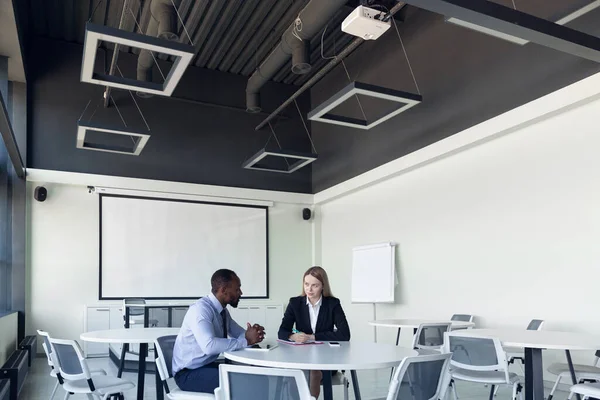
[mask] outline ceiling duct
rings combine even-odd
[[[346,4],[347,0],[311,0],[300,12],[296,19],[283,34],[280,42],[254,72],[248,81],[246,91],[246,110],[251,113],[256,113],[261,111],[259,91],[264,84],[275,75],[292,56],[292,72],[296,74],[306,74],[311,70],[308,43],[325,25],[335,14],[338,10]]]
[[[175,7],[179,7],[181,0],[152,0],[150,7],[150,19],[145,34],[151,36],[172,41],[180,39],[177,33],[177,16]],[[152,71],[156,56],[153,57],[152,53],[148,50],[142,49],[139,54],[137,68],[137,80],[151,82],[152,80]],[[154,96],[150,93],[146,92],[136,91],[137,96],[144,98]]]

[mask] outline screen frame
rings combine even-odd
[[[120,195],[114,194],[98,193],[99,199],[98,198],[99,207],[99,256],[99,283],[98,300],[122,300],[133,297],[103,296],[102,291],[102,199],[105,197],[111,197],[133,199],[187,203],[210,205],[259,209],[265,209],[266,238],[265,248],[266,254],[266,273],[265,277],[266,289],[266,296],[242,296],[241,299],[269,299],[269,210],[269,206],[230,203],[201,201],[153,197],[148,196]],[[199,294],[198,296],[176,297],[143,297],[147,300],[182,300],[199,299],[207,294]]]

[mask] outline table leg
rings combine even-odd
[[[156,399],[159,400],[164,400],[164,396],[163,393],[164,393],[162,381],[159,374],[158,365],[157,366],[155,361],[155,376],[156,394]],[[158,358],[158,354],[155,350],[155,360]]]
[[[532,348],[525,348],[525,400],[544,400],[543,374],[542,355],[542,349]]]
[[[361,400],[361,396],[357,376],[356,370],[351,370],[351,376],[354,394],[356,400]]]
[[[137,400],[143,400],[144,396],[145,366],[146,368],[146,355],[148,351],[148,343],[141,343],[139,347],[138,375],[137,392]]]
[[[490,390],[489,400],[493,400],[494,397],[495,385],[491,385]]]
[[[119,378],[123,377],[122,376],[123,371],[125,363],[125,357],[126,353],[128,350],[128,346],[130,346],[126,343],[123,343],[120,357],[120,361],[117,376]]]
[[[577,380],[574,369],[570,352],[569,350],[565,350],[567,361],[569,368],[570,373],[572,380],[572,382],[574,385],[578,383]],[[577,400],[581,400],[581,396],[580,394],[576,394],[577,398]]]
[[[399,345],[399,341],[401,332],[401,328],[399,327],[397,332],[396,345],[397,346]],[[394,372],[395,369],[392,366],[390,378],[390,382],[393,376]]]
[[[324,400],[333,400],[332,379],[331,371],[327,370],[326,371],[322,371],[322,376],[323,396]]]

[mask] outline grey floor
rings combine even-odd
[[[26,400],[35,400],[48,399],[57,380],[49,375],[49,368],[44,357],[35,359],[19,399]],[[359,371],[358,378],[363,399],[385,398],[387,392],[390,370],[377,370],[375,371]],[[487,399],[489,395],[489,389],[481,385],[459,382],[457,387],[460,400],[465,399]],[[89,368],[103,368],[110,374],[116,375],[117,370],[113,363],[106,358],[89,359]],[[145,399],[155,399],[154,375],[146,374]],[[496,400],[509,400],[511,396],[510,388],[500,388]],[[137,373],[124,373],[123,378],[130,380],[137,384]],[[334,387],[334,399],[343,399],[343,393],[341,387]],[[557,392],[554,397],[555,400],[567,399],[567,392]],[[63,400],[65,392],[59,387],[54,398]],[[136,399],[136,390],[125,393],[126,399]],[[69,398],[75,400],[88,398],[84,395],[74,395]],[[350,389],[350,398],[354,400],[354,395]],[[549,389],[545,392],[549,394]],[[448,399],[453,398],[448,395]]]

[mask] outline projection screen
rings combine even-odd
[[[243,298],[268,298],[268,208],[261,206],[197,202],[177,200],[100,194],[99,198],[100,206],[100,228],[99,299],[119,299],[131,297],[150,299],[190,299],[207,295],[210,291],[210,277],[216,269],[226,268],[235,271],[242,281]]]

